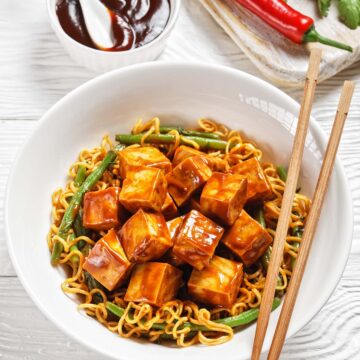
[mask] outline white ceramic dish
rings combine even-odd
[[[169,20],[163,32],[155,39],[151,42],[141,47],[131,50],[120,52],[103,51],[91,48],[81,44],[73,39],[65,33],[60,24],[56,12],[56,4],[57,0],[47,0],[47,5],[50,23],[59,40],[65,49],[76,63],[93,71],[100,73],[126,66],[148,61],[152,61],[158,57],[165,47],[166,41],[174,27],[179,15],[181,0],[170,0],[171,11]]]
[[[276,163],[284,164],[288,162],[299,105],[284,93],[267,83],[244,73],[227,68],[202,65],[153,63],[135,66],[109,73],[90,81],[67,95],[45,114],[18,156],[9,178],[5,207],[8,247],[15,268],[26,290],[37,305],[49,319],[72,337],[104,355],[123,360],[151,359],[162,360],[180,360],[188,358],[200,360],[231,359],[247,359],[250,355],[255,326],[250,326],[236,334],[231,342],[215,347],[196,346],[180,349],[153,344],[143,341],[121,338],[110,332],[94,320],[79,313],[74,302],[63,294],[60,288],[64,275],[60,269],[51,267],[46,238],[50,223],[50,195],[54,189],[65,182],[67,169],[82,148],[96,146],[105,133],[128,132],[138,117],[147,119],[157,114],[165,123],[191,125],[201,116],[211,117],[235,129],[241,129],[249,137],[256,140],[268,157]],[[337,161],[303,282],[288,333],[289,337],[304,326],[323,306],[337,285],[347,260],[351,244],[352,230],[352,210],[350,194],[342,166]],[[301,184],[303,192],[310,195],[314,189],[326,138],[320,128],[313,119],[310,124],[310,133],[302,167]],[[264,350],[268,349],[279,313],[279,309],[271,315],[268,335],[265,341]]]

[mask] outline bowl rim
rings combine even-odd
[[[124,57],[129,54],[139,53],[146,50],[160,42],[165,39],[170,34],[174,27],[178,19],[180,11],[181,4],[181,0],[170,0],[169,1],[173,1],[174,6],[170,6],[170,12],[169,19],[165,27],[161,33],[154,39],[148,43],[144,45],[137,48],[131,49],[124,51],[108,51],[89,47],[80,43],[67,34],[62,27],[59,22],[55,12],[53,8],[52,1],[56,6],[56,0],[47,0],[47,9],[50,22],[52,26],[57,34],[61,34],[62,37],[75,46],[84,51],[88,51],[94,54],[103,54],[108,57]]]
[[[198,69],[226,73],[235,76],[240,80],[241,77],[254,82],[256,85],[272,91],[274,96],[278,96],[290,103],[290,106],[296,110],[300,110],[300,104],[280,89],[264,80],[240,70],[221,65],[201,63],[175,62],[151,62],[147,63],[137,64],[114,70],[98,76],[85,82],[85,83],[72,90],[59,100],[45,112],[29,134],[17,153],[7,180],[4,206],[5,214],[4,218],[6,242],[11,261],[20,281],[27,293],[38,308],[47,318],[67,335],[88,348],[109,357],[114,358],[112,354],[108,353],[105,349],[99,349],[95,344],[88,342],[82,337],[75,332],[59,323],[55,315],[42,306],[42,302],[27,283],[26,276],[23,272],[15,254],[15,250],[12,244],[10,231],[9,206],[9,197],[12,180],[19,165],[19,160],[28,145],[32,136],[43,126],[47,123],[53,112],[62,107],[65,102],[73,96],[85,89],[90,88],[101,82],[118,74],[156,68],[173,69]],[[344,233],[344,239],[348,239],[344,248],[340,270],[337,277],[332,277],[329,294],[323,295],[322,305],[318,308],[307,312],[303,317],[304,321],[301,325],[297,324],[293,324],[286,335],[286,340],[293,336],[300,330],[305,327],[326,304],[336,288],[342,276],[350,254],[353,236],[353,205],[350,187],[344,168],[337,155],[333,169],[338,173],[339,179],[343,186],[344,191],[342,200],[348,213],[347,222],[344,226],[346,233]],[[325,133],[312,116],[309,123],[309,130],[313,130],[322,148],[325,149],[327,139]],[[270,346],[263,345],[262,354],[268,352]],[[121,354],[121,360],[133,360],[125,354]]]

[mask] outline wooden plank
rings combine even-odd
[[[7,176],[18,148],[34,126],[37,119],[60,98],[95,75],[75,64],[64,51],[49,27],[44,0],[1,0],[0,5],[0,45],[1,49],[0,64],[0,359],[68,359],[70,355],[80,359],[100,359],[99,355],[87,349],[70,339],[45,319],[28,297],[17,279],[12,277],[2,277],[15,275],[6,250],[4,231],[4,193]],[[338,289],[321,313],[293,339],[284,348],[283,360],[312,359],[356,359],[360,353],[359,340],[359,310],[360,292],[359,287],[360,261],[358,256],[353,255]],[[265,78],[209,15],[197,0],[184,0],[179,21],[169,40],[167,48],[160,58],[169,61],[197,61],[230,66],[250,73],[261,78]],[[349,178],[354,200],[355,213],[354,250],[360,252],[360,145],[358,136],[360,132],[360,93],[358,89],[346,126],[340,154]],[[360,84],[359,63],[318,86],[313,113],[324,130],[329,133],[342,81],[351,78]],[[283,87],[288,94],[299,101],[302,91]]]
[[[5,242],[4,205],[6,184],[8,175],[12,164],[15,158],[17,152],[27,136],[28,136],[35,123],[34,121],[4,121],[0,121],[0,276],[16,275],[10,261]]]
[[[358,320],[360,305],[360,256],[351,255],[343,277],[333,296],[311,323],[285,344],[281,358],[285,360],[322,359],[332,360],[347,359],[356,359],[360,351],[360,329]],[[2,277],[0,281],[0,357],[9,360],[32,359],[40,360],[55,359],[67,359],[71,357],[79,359],[100,359],[99,355],[77,343],[64,334],[44,317],[27,296],[16,277]],[[148,359],[156,359],[149,354]]]
[[[99,355],[85,348],[70,338],[58,329],[49,321],[44,316],[33,303],[27,295],[19,281],[16,277],[1,277],[0,282],[0,357],[7,360],[34,359],[63,359],[67,358],[86,359],[92,360],[99,359]]]

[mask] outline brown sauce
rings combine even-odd
[[[169,0],[99,0],[109,9],[112,20],[112,35],[115,45],[111,48],[101,50],[114,51],[123,51],[140,47],[152,41],[159,36],[164,29],[169,19],[170,13],[170,5]],[[56,6],[56,11],[60,24],[65,32],[76,41],[91,48],[99,49],[92,40],[86,26],[79,0],[58,0]]]

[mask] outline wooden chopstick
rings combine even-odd
[[[297,128],[294,140],[291,158],[288,171],[288,176],[285,188],[279,217],[274,241],[272,253],[266,278],[264,290],[260,307],[252,353],[252,360],[259,360],[268,324],[276,287],[277,278],[282,259],[285,242],[287,236],[293,201],[297,185],[308,127],[309,121],[318,75],[321,57],[321,50],[316,48],[311,51],[309,64],[299,116]]]
[[[321,210],[329,183],[345,121],[348,113],[355,85],[353,82],[345,81],[339,103],[334,123],[319,176],[312,205],[310,209],[301,243],[295,265],[286,294],[285,299],[277,325],[268,357],[268,360],[274,360],[279,358],[283,345],[302,279],[314,235],[320,216]]]

